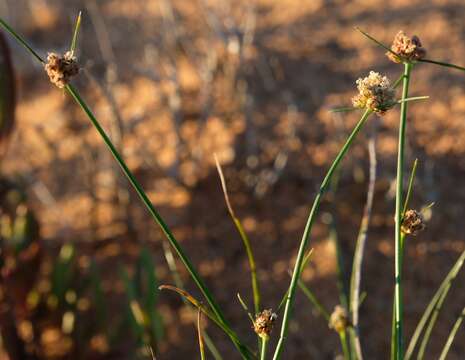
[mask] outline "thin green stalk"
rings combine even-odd
[[[408,185],[407,192],[402,210],[401,221],[402,222],[406,212],[408,208],[408,206],[411,196],[413,190],[414,180],[415,178],[418,161],[418,159],[415,159],[412,168],[409,179]],[[400,243],[401,252],[400,250],[400,267],[403,268],[404,246],[406,234],[402,232],[401,236]]]
[[[276,347],[273,359],[276,360],[280,358],[285,340],[287,336],[292,307],[294,300],[298,281],[300,274],[301,265],[305,255],[305,250],[308,244],[310,233],[318,211],[322,197],[326,190],[335,171],[344,157],[357,135],[365,123],[371,113],[371,112],[368,108],[363,114],[360,120],[353,130],[334,161],[324,179],[316,196],[309,215],[302,238],[299,248],[293,273],[289,288],[289,292],[286,301],[282,324],[280,334],[280,338]]]
[[[242,298],[240,294],[241,293],[236,293],[237,297],[242,307],[248,316],[252,323],[253,325],[255,322],[255,321],[251,313],[250,312],[248,307]]]
[[[246,359],[254,357],[246,347],[236,339],[237,337],[227,322],[222,312],[212,296],[210,292],[198,274],[187,256],[164,221],[158,213],[144,191],[131,172],[105,132],[89,108],[72,85],[67,85],[66,89],[83,110],[86,114],[102,138],[122,170],[148,210],[153,218],[161,228],[170,243],[180,257],[194,281],[199,288],[209,304],[218,320],[223,326],[229,329],[234,336],[230,336],[234,344],[241,353],[242,356]],[[4,20],[0,18],[0,25],[8,32],[34,56],[39,61],[44,63],[44,60],[28,45],[26,41],[9,26]]]
[[[73,56],[75,51],[77,44],[77,40],[80,27],[81,23],[81,16],[82,12],[80,11],[77,18],[72,40],[70,50]]]
[[[338,236],[334,216],[330,215],[331,220],[330,225],[330,238],[334,245],[336,252],[336,283],[338,290],[340,304],[346,309],[348,308],[348,295],[344,273],[345,273],[344,268],[343,253],[340,244]]]
[[[0,17],[0,25],[18,41],[26,50],[30,52],[30,54],[34,56],[36,59],[42,63],[46,63],[45,62],[41,56],[31,48],[29,44],[18,34],[2,19]]]
[[[216,347],[211,338],[210,338],[205,330],[203,330],[203,335],[205,344],[209,350],[211,354],[215,360],[223,360],[223,358],[222,356]]]
[[[379,41],[364,31],[359,28],[360,27],[355,27],[355,30],[359,31],[362,34],[369,39],[374,42],[379,46],[383,48],[387,51],[400,58],[402,57],[396,53],[389,47]]]
[[[404,102],[416,101],[421,100],[425,100],[429,99],[429,96],[416,96],[418,97],[414,97],[402,98],[402,99],[397,101],[397,103],[402,104]]]
[[[424,357],[425,351],[430,337],[438,316],[451,285],[452,284],[448,284],[435,306],[424,335],[418,352],[417,359],[422,360]]]
[[[198,310],[199,310],[225,332],[232,339],[234,344],[239,342],[237,335],[228,327],[219,321],[215,314],[210,311],[210,309],[186,291],[171,285],[161,285],[157,288],[160,290],[169,290],[177,293],[191,304]],[[246,359],[256,359],[256,356],[251,352],[252,351],[245,346],[246,355],[245,353]]]
[[[354,111],[359,109],[352,106],[353,107],[347,107],[335,108],[331,108],[329,111],[333,113],[349,112]]]
[[[404,217],[406,211],[410,200],[414,182],[415,177],[418,163],[418,159],[415,159],[415,160],[413,164],[409,180],[407,192],[404,203],[402,213],[402,217]]]
[[[178,288],[184,288],[184,285],[179,273],[174,257],[174,256],[169,244],[164,240],[162,243],[164,254],[165,259],[167,263],[172,276],[175,283]],[[202,334],[204,342],[206,346],[215,360],[223,360],[221,355],[215,345],[206,331],[202,329]],[[182,299],[186,306],[191,306],[189,302],[184,298]]]
[[[347,360],[351,360],[351,358],[347,343],[347,338],[346,331],[344,330],[339,332],[340,342],[341,340],[341,346],[343,351],[344,359]]]
[[[309,300],[317,310],[325,319],[328,323],[330,319],[330,314],[326,309],[322,303],[318,300],[313,292],[305,285],[303,281],[299,279],[298,284],[299,287],[304,294]]]
[[[231,328],[209,290],[193,266],[190,260],[162,218],[156,210],[144,191],[127,166],[121,156],[112,143],[110,139],[101,126],[87,105],[73,86],[69,84],[64,87],[86,114],[105,143],[124,173],[153,218],[160,227],[168,240],[180,258],[194,281],[201,291],[211,308],[214,314],[222,325],[230,330],[230,333],[235,334]],[[248,359],[251,355],[247,349],[241,342],[237,340],[237,336],[232,337],[228,334],[233,342],[241,353],[244,358]]]
[[[267,338],[262,338],[261,341],[261,347],[260,356],[260,360],[265,360],[266,358],[267,351],[267,347],[269,342],[269,339]]]
[[[253,296],[255,314],[258,314],[261,310],[261,298],[259,286],[257,277],[256,264],[253,252],[250,241],[243,227],[241,222],[235,213],[230,202],[225,179],[222,170],[221,166],[215,153],[214,159],[215,158],[217,169],[219,175],[224,196],[228,211],[239,233],[245,247],[249,263],[251,280]]]
[[[395,330],[397,346],[396,357],[397,360],[402,360],[403,354],[403,297],[402,290],[401,247],[401,223],[402,219],[403,191],[404,159],[405,136],[407,116],[407,102],[402,102],[401,105],[399,131],[398,158],[397,165],[396,203],[395,228]],[[402,99],[408,98],[409,83],[412,66],[410,63],[405,63],[404,70]]]
[[[352,318],[353,331],[350,334],[352,347],[354,354],[358,360],[362,360],[363,358],[360,341],[359,332],[359,320],[360,292],[363,257],[369,224],[370,222],[375,188],[377,159],[376,158],[376,150],[375,135],[374,132],[369,141],[368,148],[370,165],[369,170],[369,176],[367,196],[356,244],[354,255],[350,287],[350,307]]]
[[[394,88],[394,89],[398,87],[398,85],[400,85],[404,77],[404,74],[403,73],[396,79],[397,80],[393,83],[392,88]]]
[[[357,109],[359,108],[352,107],[343,107],[339,108],[332,108],[328,110],[332,113],[352,112],[351,111],[359,110]],[[415,97],[412,97],[404,99],[398,100],[397,103],[399,104],[403,102],[408,102],[412,101],[425,100],[429,99],[429,96],[419,96]],[[392,88],[396,88],[400,83],[404,76],[405,75],[402,75],[396,80],[392,86]]]
[[[461,313],[457,319],[448,337],[445,345],[441,353],[439,360],[446,360],[446,358],[452,344],[457,332],[458,332],[459,328],[465,317],[465,309],[464,307]]]
[[[72,85],[67,85],[66,89],[69,93],[84,111],[104,141],[110,151],[118,163],[131,184],[154,219],[161,228],[166,237],[177,253],[186,267],[189,273],[211,307],[219,323],[230,330],[228,334],[234,344],[241,354],[244,359],[254,358],[254,355],[238,339],[236,335],[227,322],[221,310],[203,281],[200,277],[187,256],[170,230],[156,210],[144,191],[131,172],[105,132],[87,105]],[[10,27],[4,20],[0,18],[0,25],[18,41],[22,46],[40,62],[44,64],[44,61],[25,40]]]
[[[440,297],[444,295],[441,295],[450,288],[449,286],[456,277],[458,273],[462,267],[465,261],[465,251],[463,251],[458,259],[444,279],[433,296],[431,300],[425,310],[412,336],[406,352],[404,360],[409,360],[412,356],[420,336],[432,313]]]
[[[391,345],[391,354],[390,358],[391,360],[395,360],[395,359],[397,352],[396,330],[396,326],[395,309],[395,300],[393,297],[392,306],[392,312],[391,331],[391,340],[392,338]]]
[[[463,71],[465,71],[465,67],[462,67],[457,65],[444,62],[427,59],[422,59],[417,61],[427,63],[429,63],[438,65],[451,68],[457,69]]]
[[[308,263],[311,259],[313,253],[313,249],[310,249],[304,259],[302,263],[301,269],[300,271],[301,275],[304,269]],[[288,296],[289,291],[289,287],[283,296],[277,308],[276,312],[279,313],[284,305]],[[289,270],[289,274],[292,276],[291,272]],[[300,275],[299,278],[300,280]]]
[[[200,309],[198,309],[197,326],[198,332],[198,336],[199,348],[200,356],[201,360],[205,360],[206,359],[205,354],[205,348],[202,334],[201,319],[201,315],[202,313]]]

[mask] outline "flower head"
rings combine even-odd
[[[346,328],[350,326],[350,324],[349,315],[347,311],[344,307],[340,305],[336,305],[330,317],[329,324],[329,328],[333,329],[338,332],[344,331]]]
[[[49,53],[47,57],[47,62],[45,65],[45,69],[49,77],[51,82],[60,88],[64,88],[69,82],[72,77],[76,76],[79,72],[79,65],[77,64],[76,57],[71,53],[73,52],[68,51],[62,56],[55,53]]]
[[[254,323],[254,330],[256,334],[263,338],[268,338],[271,333],[273,326],[274,322],[277,318],[277,314],[273,313],[271,309],[267,309],[269,310],[263,310],[261,313],[257,314]]]
[[[390,86],[390,82],[386,76],[383,76],[376,72],[370,71],[369,75],[364,78],[359,78],[356,82],[359,94],[352,98],[353,107],[370,109],[380,115],[383,115],[388,110],[394,106],[396,102],[394,97],[395,95],[395,90]]]
[[[411,209],[406,211],[402,221],[401,227],[401,231],[405,234],[416,236],[420,232],[426,227],[424,218],[422,214],[415,210]]]
[[[405,61],[409,62],[419,60],[425,57],[426,51],[422,46],[420,39],[416,36],[408,37],[403,31],[399,31],[395,37],[393,42],[391,46],[391,50],[399,56],[397,56],[390,52],[386,52],[386,56],[392,61],[396,63],[401,63]]]

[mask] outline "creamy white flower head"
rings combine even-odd
[[[390,85],[389,79],[385,76],[383,76],[376,72],[370,71],[369,75],[364,78],[359,78],[356,82],[359,94],[352,98],[353,106],[359,108],[367,108],[380,115],[383,115],[388,110],[394,106],[396,102],[394,97],[395,95],[395,90]]]

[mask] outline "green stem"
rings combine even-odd
[[[203,335],[201,325],[201,312],[202,311],[198,310],[197,329],[198,327],[198,338],[199,346],[200,358],[201,360],[205,360],[206,359],[205,356],[204,341],[202,335]]]
[[[439,313],[446,298],[449,290],[452,285],[453,284],[449,284],[445,289],[434,308],[433,312],[430,319],[421,343],[420,346],[417,357],[418,360],[422,360],[424,357],[427,345],[433,329],[438,317]]]
[[[416,97],[412,97],[399,100],[398,101],[399,105],[400,104],[404,102],[416,101],[421,100],[428,100],[429,98],[429,96],[418,96]]]
[[[392,306],[392,311],[391,330],[391,353],[390,360],[395,360],[395,359],[397,352],[396,330],[395,307],[395,300],[393,297]]]
[[[408,102],[402,101],[401,105],[399,131],[398,155],[397,168],[396,205],[395,220],[395,333],[396,337],[395,340],[397,344],[396,349],[396,360],[402,360],[403,352],[403,346],[402,342],[403,336],[403,323],[402,312],[403,314],[402,275],[401,261],[402,257],[401,234],[401,229],[403,197],[404,154],[407,113]],[[402,100],[408,98],[409,83],[412,66],[410,63],[405,63],[404,69]]]
[[[82,12],[80,11],[77,18],[72,40],[70,48],[71,53],[74,55],[75,50],[77,45],[77,40],[80,27],[81,23],[81,18]]]
[[[336,228],[336,222],[334,216],[330,215],[330,238],[334,245],[335,250],[336,264],[336,285],[338,289],[339,297],[340,304],[346,309],[348,309],[348,293],[346,285],[346,281],[344,267],[343,253],[340,244]]]
[[[409,180],[407,191],[403,208],[402,213],[402,218],[403,218],[407,209],[411,195],[413,188],[414,181],[416,173],[416,171],[418,163],[418,159],[415,159],[415,160],[412,167],[411,174]]]
[[[359,333],[359,319],[360,297],[360,293],[362,270],[362,265],[369,224],[371,217],[375,187],[377,162],[376,155],[375,131],[373,129],[373,134],[369,141],[368,148],[370,165],[369,168],[369,176],[367,196],[356,244],[353,260],[352,271],[350,285],[350,308],[352,319],[352,324],[353,328],[350,333],[353,356],[359,360],[363,359]]]
[[[443,62],[439,61],[432,60],[426,59],[422,59],[418,61],[420,62],[429,63],[438,65],[451,68],[457,69],[463,71],[465,71],[465,67],[463,67],[453,64]]]
[[[421,334],[424,328],[427,324],[440,298],[444,296],[443,293],[448,291],[450,289],[450,285],[454,280],[465,262],[465,251],[463,251],[442,282],[436,291],[422,315],[420,320],[415,329],[406,352],[404,360],[409,360],[412,356]]]
[[[303,281],[299,279],[298,281],[298,285],[304,294],[309,300],[317,310],[325,319],[328,323],[330,319],[330,314],[326,309],[322,303],[318,300],[313,292],[305,285]]]
[[[262,338],[261,343],[261,349],[260,356],[260,360],[265,360],[266,358],[267,351],[267,347],[269,340],[268,338]]]
[[[163,241],[162,244],[165,259],[167,263],[172,276],[175,283],[176,287],[183,289],[184,285],[179,273],[172,251],[169,244],[165,241]],[[202,330],[203,338],[206,346],[215,360],[223,360],[218,350],[206,331],[207,330]],[[191,309],[191,304],[183,297],[182,299],[185,305]]]
[[[160,227],[168,240],[178,255],[196,284],[204,296],[211,308],[219,323],[231,330],[231,334],[235,335],[209,290],[193,266],[190,260],[162,218],[156,210],[144,191],[127,166],[119,153],[114,146],[106,133],[85,102],[73,86],[69,84],[65,88],[86,114],[93,125],[100,135],[127,178],[146,207],[153,218]],[[242,355],[244,359],[249,359],[252,355],[246,347],[238,341],[236,336],[229,336]]]
[[[255,260],[251,246],[250,241],[239,219],[233,215],[233,220],[240,235],[243,241],[246,251],[248,259],[250,270],[251,279],[253,296],[255,314],[258,314],[261,310],[261,298],[260,293],[257,276],[256,265]]]
[[[261,298],[259,286],[257,276],[256,264],[253,252],[250,241],[243,227],[241,222],[235,213],[230,202],[225,179],[223,173],[223,172],[220,164],[215,154],[215,160],[223,191],[226,204],[230,215],[237,229],[245,247],[250,269],[250,272],[252,288],[254,305],[254,311],[256,315],[261,311]]]
[[[340,339],[344,357],[345,360],[351,360],[351,358],[349,350],[347,344],[347,338],[346,331],[344,330],[339,332]]]
[[[366,109],[360,120],[355,127],[332,164],[322,183],[313,203],[305,228],[299,248],[287,297],[280,334],[280,338],[276,347],[273,359],[276,360],[280,358],[285,340],[287,336],[292,307],[294,300],[301,267],[305,254],[305,250],[308,244],[309,236],[319,208],[322,197],[326,190],[335,171],[336,170],[359,132],[372,112],[368,109]]]
[[[448,337],[445,345],[441,353],[439,360],[446,360],[447,355],[449,351],[453,341],[459,329],[461,324],[465,317],[465,308],[464,308],[461,313],[459,317],[457,319]]]
[[[46,63],[45,62],[40,55],[32,49],[29,44],[10,27],[4,20],[0,18],[0,25],[17,40],[17,41],[39,61],[42,63]]]
[[[404,77],[404,76],[403,72],[396,80],[393,84],[392,87],[393,89],[394,87],[394,89],[398,87],[398,86],[402,81]]]

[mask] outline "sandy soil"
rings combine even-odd
[[[330,107],[349,104],[355,92],[355,80],[373,70],[385,73],[394,81],[403,70],[386,59],[384,52],[353,29],[357,25],[388,44],[399,30],[420,36],[429,58],[465,64],[464,1],[443,0],[425,1],[406,0],[314,1],[280,0],[230,1],[203,1],[99,0],[97,13],[92,1],[6,0],[5,16],[43,54],[50,50],[62,51],[68,46],[77,9],[85,9],[78,55],[85,69],[75,83],[121,148],[128,162],[214,292],[241,336],[254,343],[250,324],[234,296],[238,292],[251,301],[246,254],[225,208],[212,154],[216,151],[224,167],[234,206],[252,240],[257,260],[265,307],[276,307],[289,281],[287,272],[293,261],[311,201],[328,166],[348,132],[358,119],[359,113],[331,114]],[[88,122],[67,96],[49,85],[44,72],[17,46],[12,44],[19,88],[16,129],[1,171],[27,184],[29,199],[39,218],[44,246],[52,252],[63,242],[74,242],[81,258],[94,258],[104,270],[106,297],[117,315],[123,288],[116,270],[120,264],[131,264],[144,243],[152,250],[160,283],[173,283],[163,259],[162,236],[132,192],[123,191],[126,184]],[[414,69],[411,95],[430,95],[428,102],[411,104],[408,122],[407,165],[417,158],[420,162],[412,205],[418,208],[435,201],[427,231],[408,240],[405,261],[405,298],[406,334],[410,334],[438,284],[465,246],[461,215],[464,210],[465,96],[463,73],[421,63]],[[368,295],[361,309],[362,344],[367,359],[384,359],[388,355],[393,283],[393,228],[395,163],[398,109],[372,120],[345,160],[337,193],[326,198],[321,212],[334,214],[346,264],[350,263],[366,194],[368,169],[367,136],[377,126],[378,175],[372,224],[369,231],[362,286]],[[299,295],[285,355],[286,359],[332,359],[340,353],[338,339],[303,296]],[[315,226],[311,241],[315,257],[302,276],[329,310],[337,304],[335,250],[322,217]],[[196,331],[177,296],[162,292],[160,310],[166,322],[166,335],[157,359],[189,359],[197,357]],[[447,300],[425,358],[436,359],[452,325],[465,302],[464,275],[459,276]],[[236,359],[228,340],[210,325],[208,329],[227,359]],[[120,339],[111,358],[134,358],[133,345]],[[460,331],[448,358],[460,360],[465,352],[465,334]],[[186,288],[198,294],[191,281]],[[108,327],[118,323],[115,315]]]

